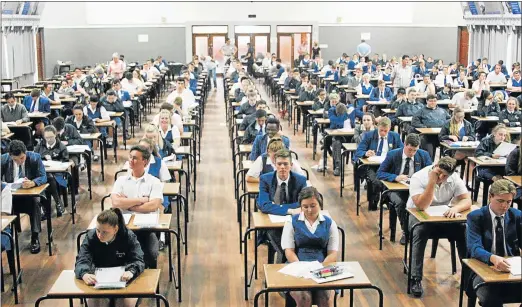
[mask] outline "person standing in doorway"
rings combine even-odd
[[[247,72],[249,75],[253,75],[253,68],[255,53],[254,49],[251,43],[247,43],[247,53],[245,57],[245,59],[247,62]]]

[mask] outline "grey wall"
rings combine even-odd
[[[320,44],[327,44],[328,48],[321,49],[323,59],[337,59],[343,52],[347,52],[350,56],[354,54],[357,46],[360,42],[360,37],[361,33],[371,33],[371,38],[367,43],[372,47],[372,53],[387,54],[389,60],[393,56],[401,57],[404,53],[410,55],[423,53],[426,57],[430,56],[441,59],[446,63],[457,61],[458,55],[458,27],[382,27],[335,27],[319,26],[319,40]]]
[[[55,29],[44,29],[45,77],[52,77],[57,60],[66,61],[72,61],[74,66],[92,65],[109,61],[114,51],[124,55],[127,62],[137,61],[141,62],[148,58],[155,57],[161,55],[168,61],[174,61],[185,62],[186,55],[185,42],[185,27],[145,27],[141,28],[77,28]],[[147,34],[149,40],[146,44],[138,42],[138,34]]]

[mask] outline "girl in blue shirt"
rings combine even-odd
[[[362,78],[363,82],[360,87],[361,87],[361,91],[360,94],[363,95],[370,95],[373,89],[373,87],[370,83],[370,75],[368,74],[364,74]],[[366,99],[359,98],[357,101],[357,109],[361,110],[366,104]]]

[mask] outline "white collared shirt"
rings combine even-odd
[[[19,165],[13,160],[12,159],[13,167],[13,182],[16,182],[19,178],[20,180],[19,173]],[[25,163],[22,163],[21,166],[23,174],[26,175],[25,168]]]
[[[497,215],[492,211],[490,206],[488,206],[489,212],[491,216],[492,226],[492,244],[491,253],[496,254],[496,232],[495,230],[496,226],[496,222],[495,218]],[[504,215],[501,215],[501,224],[504,230],[504,237],[503,241],[504,247],[504,255],[507,255],[506,243],[505,236],[505,231],[506,231],[504,226],[505,224],[504,219]]]
[[[506,83],[507,81],[505,75],[501,72],[498,73],[500,74],[496,74],[495,71],[490,71],[492,72],[489,72],[486,78],[486,79],[488,82],[499,83]]]
[[[281,240],[281,246],[283,250],[288,249],[295,249],[295,230],[293,226],[292,221],[287,221],[284,226],[282,235]],[[329,231],[329,238],[327,248],[328,251],[339,251],[339,235],[336,223],[332,218],[332,222]],[[304,213],[300,212],[298,220],[304,222],[307,228],[311,233],[315,233],[319,224],[325,221],[324,217],[320,212],[316,221],[312,224],[305,218]]]
[[[415,171],[414,168],[414,157],[415,156],[411,157],[409,168],[409,172],[408,177],[410,177],[411,178]],[[402,160],[401,165],[400,174],[403,174],[404,168],[405,170],[406,159],[408,158],[404,153],[404,151],[403,150],[402,156]]]
[[[438,186],[436,183],[433,200],[430,206],[449,205],[454,198],[469,193],[463,180],[459,176],[458,172],[455,172],[446,179],[447,180]],[[435,167],[430,165],[417,172],[411,177],[409,189],[410,196],[407,203],[407,208],[415,208],[415,205],[412,199],[413,196],[422,194],[425,191],[429,181],[429,172]]]
[[[55,138],[55,142],[52,144],[47,143],[47,147],[48,149],[52,149],[55,145],[56,144],[56,140]]]
[[[262,160],[262,155],[260,155],[253,163],[249,170],[248,169],[247,176],[249,176],[255,178],[259,178],[263,169]],[[292,164],[291,171],[297,174],[301,175],[306,176],[305,172],[301,169],[299,162],[296,160],[292,160]],[[274,170],[276,170],[276,166],[267,154],[266,165],[270,165],[272,166]]]
[[[110,117],[108,113],[105,108],[106,107],[100,106],[100,115],[102,120],[110,120]],[[90,104],[84,107],[84,114],[87,115],[88,115],[88,112],[86,111],[90,110],[93,113],[97,112],[96,111],[96,109],[92,109],[90,105]]]
[[[31,102],[35,104],[34,105],[33,112],[38,112],[39,106],[39,102],[40,98],[39,96],[35,102]],[[32,109],[28,110],[31,111],[31,110]]]
[[[128,198],[135,198],[148,197],[150,200],[155,199],[159,199],[163,200],[163,185],[159,179],[145,172],[143,176],[139,178],[136,178],[131,175],[123,176],[119,177],[114,184],[111,194],[120,194],[125,196]],[[129,213],[129,210],[121,210],[125,213]]]

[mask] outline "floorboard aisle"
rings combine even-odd
[[[254,294],[262,288],[262,269],[249,292],[250,302],[245,301],[243,295],[243,257],[239,254],[238,231],[233,185],[231,153],[225,117],[222,87],[217,91],[210,91],[206,109],[201,149],[201,161],[198,165],[197,202],[190,199],[189,256],[182,256],[183,302],[177,304],[177,292],[172,283],[168,283],[167,260],[163,251],[160,255],[159,265],[162,270],[160,290],[169,300],[172,306],[252,306]],[[290,137],[292,150],[297,151],[302,166],[309,170],[312,183],[322,192],[325,198],[325,208],[329,210],[337,223],[345,229],[347,240],[346,253],[348,261],[359,261],[372,281],[384,291],[386,306],[456,306],[458,302],[459,274],[451,275],[449,244],[441,241],[436,259],[425,258],[424,298],[414,299],[406,295],[406,277],[402,272],[402,262],[403,246],[384,240],[383,252],[378,250],[378,212],[368,212],[364,195],[360,216],[356,217],[351,166],[347,172],[347,185],[344,198],[339,197],[339,178],[329,173],[325,177],[309,168],[318,162],[311,160],[312,147],[305,148],[304,135],[299,133],[295,136],[283,120],[284,133]],[[29,238],[26,230],[21,237],[23,280],[20,291],[20,306],[33,306],[36,299],[48,291],[61,270],[73,268],[76,254],[75,240],[77,233],[85,229],[95,214],[100,211],[100,199],[111,191],[115,171],[120,169],[127,157],[127,152],[119,149],[119,163],[115,165],[110,156],[106,167],[106,182],[99,182],[99,164],[95,164],[93,172],[93,200],[89,202],[86,188],[82,187],[77,224],[73,226],[69,215],[61,218],[53,218],[56,245],[54,257],[48,257],[45,251],[45,227],[42,233],[42,253],[32,256],[28,249]],[[355,306],[377,306],[377,295],[371,291],[355,291]],[[14,306],[13,295],[7,291],[2,294],[2,306]],[[283,300],[275,293],[271,298],[271,306],[284,306]],[[266,261],[266,247],[259,248],[260,268]],[[43,306],[68,306],[67,301],[47,301]],[[388,239],[387,213],[385,213],[385,235]],[[152,302],[144,301],[141,306],[153,306]],[[349,302],[347,296],[339,302],[345,305]],[[142,132],[127,144],[134,144]],[[10,276],[5,274],[6,282],[10,285]],[[253,251],[252,239],[248,250]],[[24,230],[29,226],[24,219]],[[254,260],[252,252],[248,258]],[[426,255],[431,254],[428,247]],[[267,99],[263,90],[262,95]],[[82,180],[86,187],[86,180]]]

